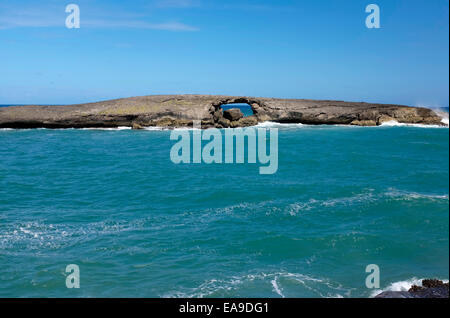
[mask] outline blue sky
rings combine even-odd
[[[294,98],[331,99],[446,107],[449,103],[449,0],[348,0],[284,1],[254,0],[131,0],[125,1],[107,0],[0,0],[0,104],[68,104],[142,95],[191,93],[241,95]],[[381,10],[381,29],[367,29],[365,7],[372,3],[378,4]],[[81,29],[67,29],[65,7],[71,3],[79,5],[81,13]]]

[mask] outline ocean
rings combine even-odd
[[[256,164],[173,164],[169,152],[174,143],[166,130],[133,131],[128,129],[0,130],[0,297],[370,297],[383,290],[400,290],[423,278],[449,279],[449,128],[429,128],[405,126],[364,127],[281,125],[268,123],[260,126],[278,129],[278,171],[271,175],[260,175]],[[80,268],[80,289],[66,289],[66,267],[74,263]],[[366,267],[374,263],[380,268],[380,287],[374,290],[366,287]]]

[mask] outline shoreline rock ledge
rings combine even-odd
[[[435,279],[424,279],[421,286],[414,285],[407,291],[387,291],[383,292],[374,298],[449,298],[449,283],[444,283],[443,281]]]
[[[110,128],[123,126],[134,127],[138,129],[155,126],[167,128],[190,127],[194,120],[200,120],[203,128],[229,128],[253,126],[261,122],[270,121],[280,123],[296,123],[316,125],[333,124],[368,126],[375,126],[391,121],[410,124],[443,125],[439,116],[430,109],[397,105],[319,100],[263,98],[230,96],[190,95],[155,95],[153,96],[133,97],[85,104],[56,106],[13,106],[0,108],[0,128]],[[221,106],[236,103],[246,103],[250,105],[255,115],[246,117],[236,116],[230,113],[224,114]]]

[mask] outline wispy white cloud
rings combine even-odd
[[[101,10],[98,15],[93,14],[93,10],[89,10],[89,16],[85,18],[83,7],[81,7],[81,27],[92,28],[126,28],[156,30],[179,32],[190,32],[200,30],[196,27],[176,21],[152,22],[148,21],[143,13],[126,12],[122,11],[118,12],[107,12],[107,10]],[[64,28],[67,15],[64,10],[64,6],[50,6],[40,7],[40,6],[24,8],[21,6],[15,6],[10,4],[7,6],[0,4],[0,30],[4,29],[21,28],[48,28],[59,27]],[[175,1],[190,1],[188,0],[172,0]]]
[[[178,22],[151,23],[145,21],[133,20],[87,20],[81,24],[88,27],[99,28],[127,28],[144,29],[161,30],[178,32],[187,31],[198,31],[199,29],[193,26]]]
[[[198,31],[200,30],[196,27],[192,26],[182,23],[176,22],[168,22],[164,23],[154,24],[149,24],[147,28],[159,30],[176,31]]]
[[[248,3],[244,1],[236,3],[225,3],[218,5],[218,8],[226,10],[250,11],[272,11],[276,12],[283,11],[297,11],[298,9],[294,7],[280,3],[275,4],[253,3]]]
[[[156,7],[163,8],[185,8],[200,7],[202,3],[198,0],[156,0],[154,3]]]
[[[25,7],[14,6],[8,3],[8,5],[4,4],[0,6],[0,29],[4,29],[20,27],[55,27],[59,25],[64,26],[65,17],[64,12],[61,14],[59,20],[54,8],[50,7],[45,8],[39,7]]]

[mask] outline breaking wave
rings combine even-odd
[[[310,127],[344,127],[359,128],[394,127],[404,127],[427,128],[448,128],[448,117],[445,119],[444,117],[442,122],[447,126],[436,125],[414,124],[410,124],[400,123],[396,120],[385,122],[379,126],[358,126],[337,124],[333,125],[310,125],[298,123],[283,123],[271,122],[269,121],[260,123],[254,127],[261,128],[287,128],[292,129]]]
[[[119,126],[121,127],[108,128],[104,128],[98,127],[100,128],[95,127],[89,128],[80,128],[80,130],[100,130],[109,131],[126,130],[130,130],[133,128],[125,126]]]
[[[301,128],[307,126],[309,126],[299,123],[280,123],[268,121],[260,123],[254,127],[259,128]]]
[[[447,126],[434,125],[414,124],[399,123],[398,121],[392,120],[393,121],[388,121],[381,124],[379,127],[406,127],[425,128],[448,128],[448,120],[447,122]]]

